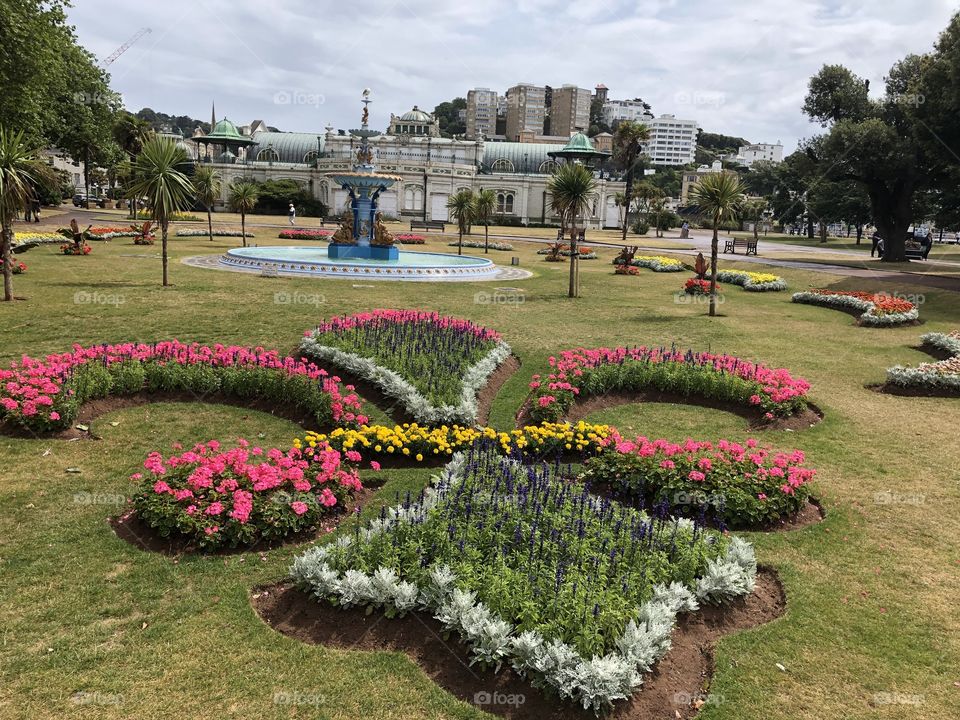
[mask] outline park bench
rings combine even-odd
[[[435,220],[410,220],[410,230],[419,229],[428,231],[432,229],[436,229],[442,232],[445,230],[445,224],[443,221]]]
[[[929,253],[932,247],[932,243],[911,241],[907,241],[905,249],[905,255],[908,260],[922,260],[926,261]]]
[[[758,254],[757,247],[758,243],[756,239],[750,238],[727,238],[725,242],[723,253],[731,253],[735,254],[738,248],[745,250],[747,256]]]

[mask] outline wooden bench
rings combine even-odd
[[[442,232],[445,230],[445,224],[443,221],[435,220],[410,220],[410,230],[419,229],[428,231],[432,229],[436,229]]]
[[[752,238],[727,238],[725,242],[723,253],[731,253],[736,254],[736,249],[740,248],[745,250],[747,256],[758,254],[757,248],[758,242]]]

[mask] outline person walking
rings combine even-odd
[[[40,216],[41,204],[38,196],[35,195],[31,203],[31,207],[34,220],[35,224],[40,222]]]
[[[295,205],[291,202],[288,209],[288,219],[291,226],[295,225],[296,213]]]

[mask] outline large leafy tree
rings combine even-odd
[[[643,164],[643,148],[645,143],[649,141],[650,135],[650,128],[642,123],[631,121],[623,121],[617,127],[613,141],[613,151],[614,159],[619,167],[623,170],[625,183],[625,200],[624,205],[626,209],[622,231],[622,242],[626,245],[627,226],[629,222],[629,211],[631,207],[634,179],[639,174],[642,178]]]
[[[448,198],[447,207],[451,218],[457,223],[458,231],[458,255],[462,255],[462,245],[463,235],[467,233],[469,227],[474,220],[475,210],[475,197],[473,191],[465,188],[458,191]]]
[[[210,165],[199,165],[194,172],[192,180],[195,194],[197,201],[203,205],[207,211],[209,240],[213,242],[212,223],[212,207],[220,197],[222,185],[220,174]]]
[[[574,298],[579,296],[579,271],[578,218],[589,210],[596,190],[596,181],[591,170],[578,163],[565,163],[558,168],[550,178],[547,189],[551,196],[551,209],[560,215],[562,224],[570,233],[570,269],[568,297]]]
[[[911,55],[895,64],[886,78],[883,96],[876,99],[869,97],[869,84],[843,66],[826,65],[812,78],[803,111],[812,119],[820,122],[829,131],[807,148],[822,175],[830,181],[854,181],[864,189],[870,200],[873,220],[885,244],[884,262],[905,262],[905,239],[912,220],[915,196],[942,179],[944,149],[935,147],[928,139],[929,129],[918,111],[924,87],[924,69],[936,57]],[[960,107],[953,106],[954,123]]]
[[[186,151],[169,138],[155,137],[145,142],[133,168],[133,177],[128,190],[129,196],[135,198],[146,197],[152,210],[154,220],[161,229],[162,247],[162,285],[168,287],[168,234],[170,218],[177,212],[187,209],[192,203],[194,195],[193,186],[187,174],[190,164]]]
[[[718,254],[718,230],[722,224],[737,217],[740,211],[743,200],[744,188],[737,175],[728,171],[707,175],[696,184],[692,192],[692,200],[698,207],[701,214],[710,222],[712,229],[711,252],[711,268],[709,314],[713,317],[716,313],[716,293]]]
[[[51,182],[53,173],[47,164],[40,159],[40,152],[27,146],[23,131],[12,131],[0,126],[0,232],[2,232],[2,246],[0,250],[3,266],[4,301],[13,301],[12,277],[13,271],[12,249],[13,235],[13,220],[22,213],[34,196],[37,187],[45,182]]]

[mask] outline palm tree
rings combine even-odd
[[[193,187],[189,178],[185,173],[190,163],[187,152],[171,139],[160,137],[151,137],[144,144],[133,166],[133,179],[126,195],[135,199],[146,195],[152,209],[154,222],[161,228],[162,246],[162,285],[168,287],[168,234],[170,217],[179,211],[185,210],[191,205],[194,196]]]
[[[488,236],[489,234],[489,225],[496,208],[496,193],[491,189],[479,189],[474,198],[473,209],[473,217],[475,221],[484,225],[485,232],[484,245],[485,254],[489,252]]]
[[[196,168],[192,180],[195,194],[198,201],[205,206],[208,218],[209,241],[213,242],[212,225],[212,216],[211,209],[213,205],[221,195],[221,176],[211,165],[201,165]]]
[[[722,222],[735,219],[740,210],[745,189],[737,175],[728,171],[708,175],[699,181],[694,187],[691,197],[693,203],[698,206],[700,213],[710,219],[713,229],[711,245],[711,273],[709,315],[713,317],[716,313],[716,285],[718,254],[718,229]]]
[[[551,209],[561,216],[562,225],[570,230],[570,249],[571,255],[568,297],[574,298],[579,295],[579,262],[577,242],[578,229],[577,224],[578,217],[589,209],[596,189],[596,181],[591,170],[578,163],[566,163],[556,170],[548,182],[548,191],[551,195]]]
[[[752,198],[743,202],[742,211],[742,218],[753,222],[753,230],[754,240],[758,240],[760,223],[763,219],[767,210],[768,202],[765,198]]]
[[[251,212],[255,207],[258,201],[258,190],[256,185],[252,182],[248,180],[238,180],[230,186],[229,204],[231,211],[241,213],[242,236],[243,246],[246,247],[245,219],[247,213]]]
[[[51,182],[53,173],[50,167],[40,159],[40,151],[29,148],[25,143],[23,131],[12,132],[0,127],[0,225],[2,237],[0,244],[0,256],[3,262],[4,301],[13,301],[12,275],[13,271],[12,246],[13,242],[13,220],[22,215],[35,192],[33,188],[44,182]]]
[[[623,191],[617,191],[614,195],[614,205],[618,208],[620,221],[621,223],[625,223],[626,213],[625,209],[626,195]]]
[[[114,138],[119,146],[129,157],[132,162],[141,151],[144,145],[155,133],[148,122],[129,112],[124,112],[114,124],[112,131]],[[133,219],[136,220],[138,209],[136,200],[131,201]]]
[[[650,129],[645,124],[633,121],[622,121],[617,127],[613,138],[614,158],[625,173],[625,196],[624,207],[626,208],[622,231],[622,242],[626,245],[627,228],[629,221],[629,213],[632,200],[633,184],[636,169],[642,169],[641,159],[644,145],[650,138]]]
[[[458,242],[458,255],[462,255],[462,240],[465,233],[472,220],[474,211],[474,195],[471,189],[463,189],[448,198],[447,208],[450,212],[451,217],[457,222],[459,239]]]

